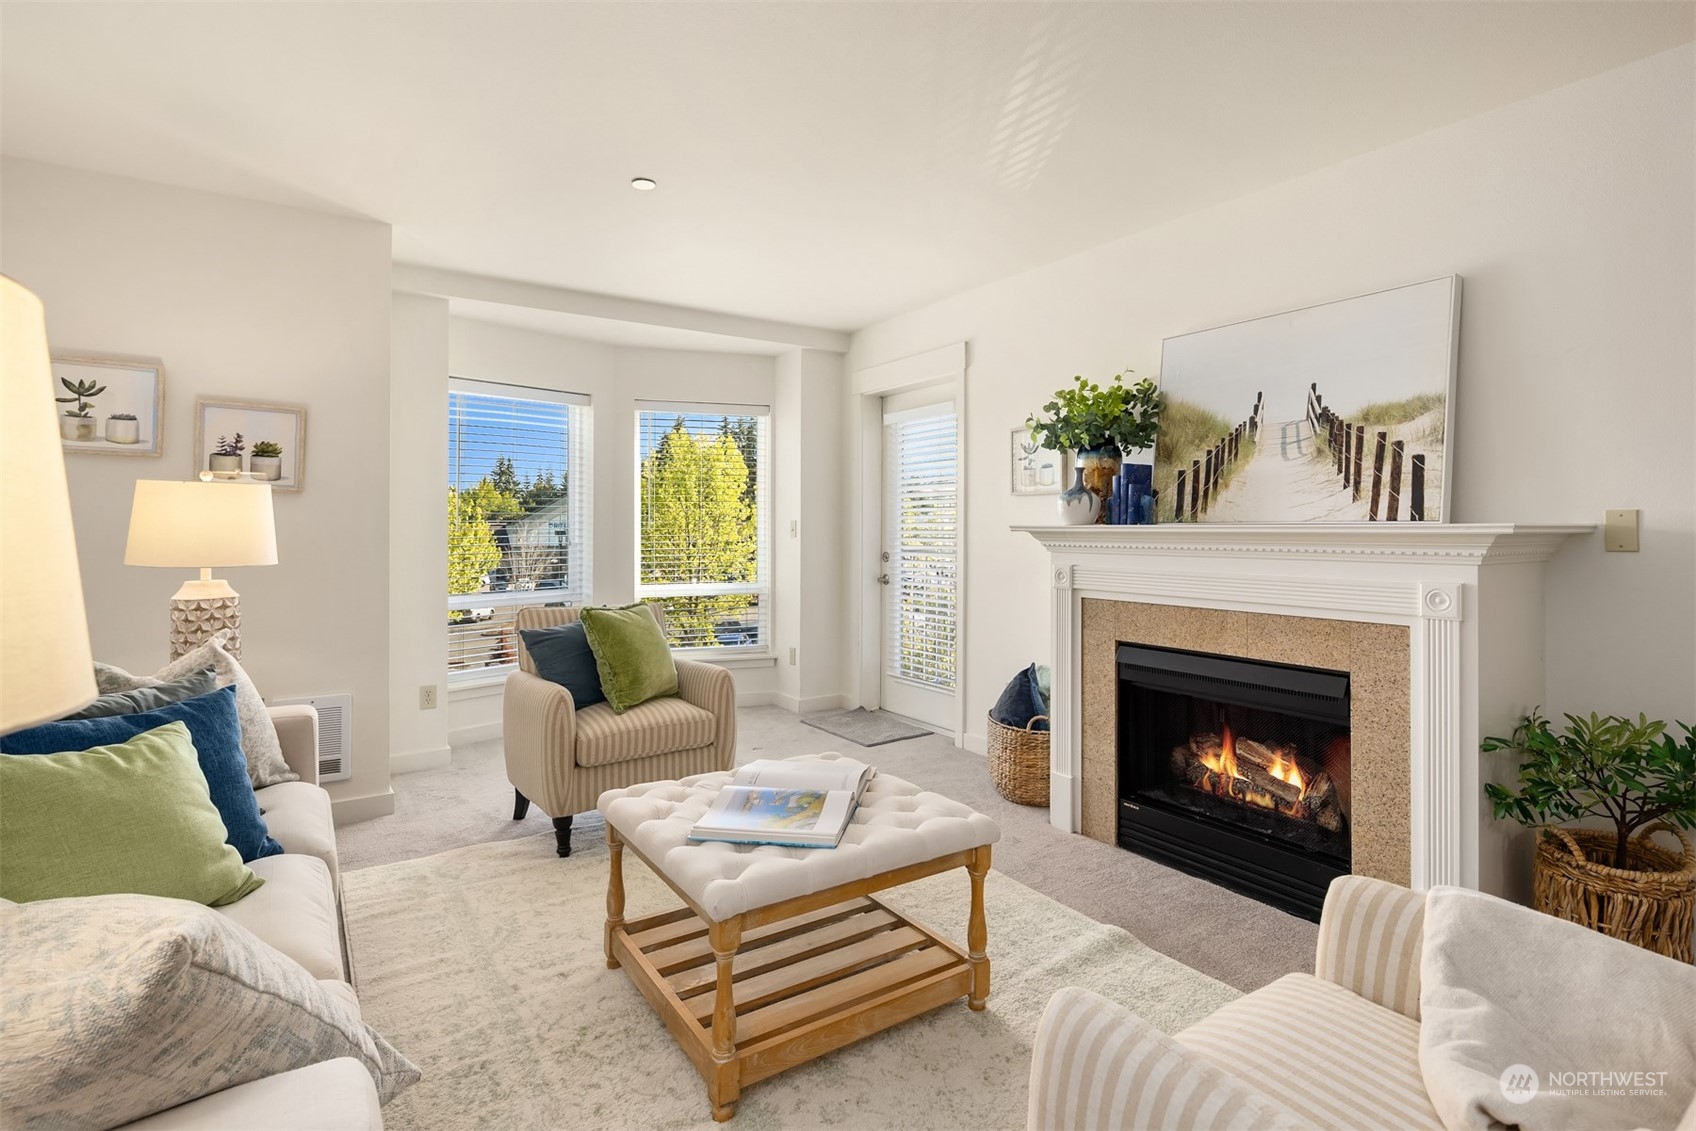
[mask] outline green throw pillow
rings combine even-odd
[[[651,611],[645,604],[638,603],[618,608],[584,608],[579,616],[595,659],[603,691],[614,712],[620,714],[650,699],[677,695],[678,689],[677,672],[669,647]]]
[[[237,850],[225,843],[226,829],[213,802],[186,725],[179,720],[143,733],[124,743],[75,752],[0,757],[0,897],[20,903],[56,898],[132,893],[183,899],[214,906],[236,902],[265,882],[244,865]]]

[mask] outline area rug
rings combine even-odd
[[[715,1127],[700,1076],[622,970],[605,969],[602,946],[607,853],[604,842],[581,845],[568,860],[556,857],[551,835],[460,848],[426,858],[350,872],[344,876],[345,900],[363,1017],[421,1068],[425,1079],[383,1110],[387,1131],[463,1129],[706,1129]],[[982,1014],[953,1003],[744,1090],[732,1127],[747,1131],[799,1128],[1023,1128],[1032,1038],[1046,1001],[1062,985],[1084,985],[1126,1005],[1169,1033],[1186,1026],[1240,995],[1229,987],[1148,948],[1121,929],[1095,922],[992,870],[986,882],[992,991]],[[887,903],[941,932],[963,939],[969,901],[968,878],[959,870],[884,893]],[[626,857],[629,918],[676,906],[676,899],[643,865]]]
[[[801,722],[864,747],[871,747],[923,736],[933,732],[906,723],[880,711],[868,711],[862,707],[849,710],[833,710],[802,716]]]

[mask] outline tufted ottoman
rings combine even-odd
[[[990,987],[982,886],[1000,830],[994,821],[968,807],[884,773],[873,777],[839,847],[817,849],[688,842],[688,832],[732,774],[719,772],[603,792],[599,799],[611,852],[605,943],[608,968],[622,966],[704,1077],[715,1121],[731,1119],[741,1088],[966,995],[971,1010],[982,1010]],[[970,873],[971,899],[966,951],[872,899],[869,894],[961,866]],[[626,847],[672,888],[686,907],[625,923],[622,854]],[[806,757],[835,761],[836,753]]]

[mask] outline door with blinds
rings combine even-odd
[[[937,402],[933,391],[926,405],[924,393],[885,398],[884,432],[883,545],[880,576],[883,606],[881,708],[950,733],[955,730],[958,622],[958,450],[957,417],[953,400]]]

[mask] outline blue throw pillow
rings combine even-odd
[[[179,720],[186,725],[213,802],[227,830],[226,842],[239,852],[243,863],[284,852],[281,845],[270,837],[248,775],[247,762],[241,743],[234,685],[197,697],[141,713],[80,720],[63,720],[0,736],[0,754],[25,755],[86,751],[98,746],[120,745],[135,736]]]
[[[579,621],[550,628],[521,630],[520,634],[540,677],[565,687],[570,693],[577,709],[606,701],[596,660],[588,641],[584,627]]]
[[[991,718],[1005,726],[1024,730],[1034,717],[1049,715],[1048,703],[1041,689],[1036,664],[1032,665],[1015,676],[1005,689],[990,712]],[[1037,731],[1049,731],[1048,721],[1044,719],[1031,728]]]

